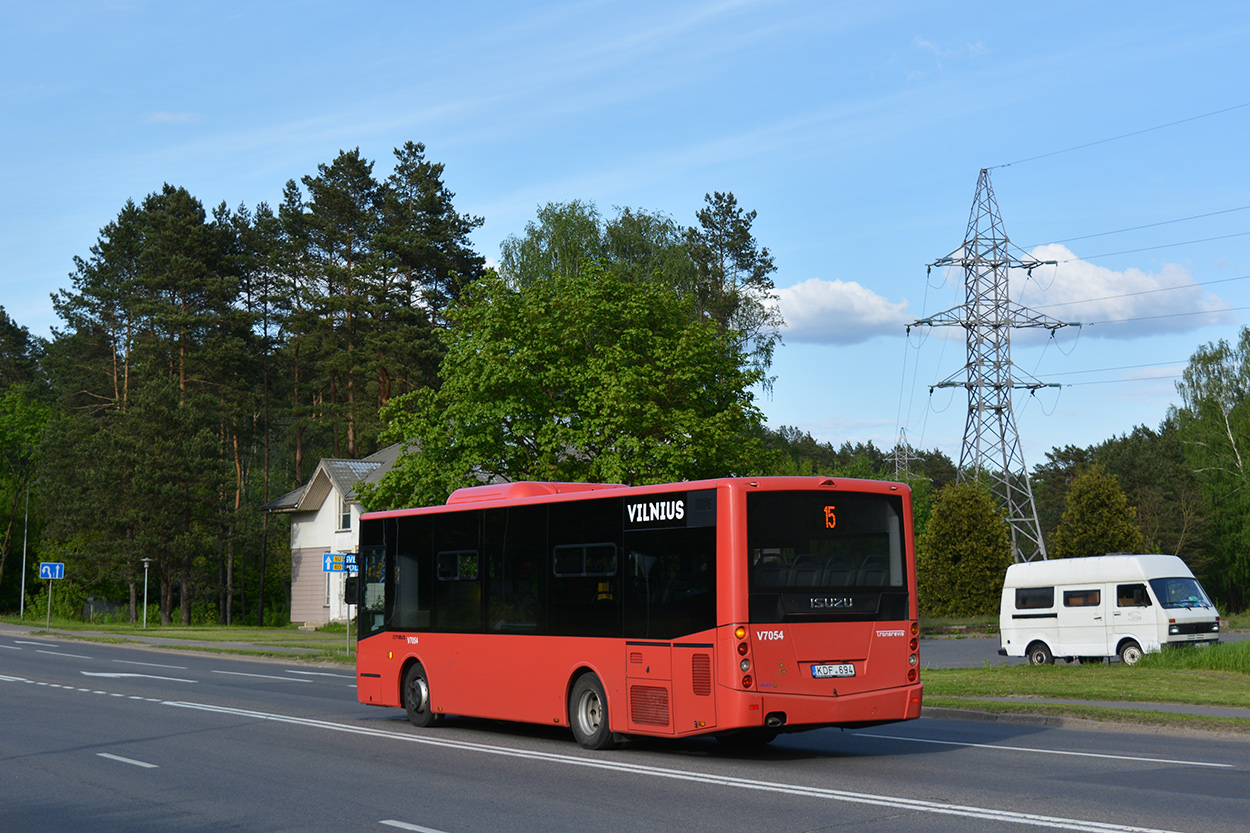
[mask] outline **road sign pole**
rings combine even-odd
[[[48,598],[47,613],[47,619],[46,628],[50,630],[50,620],[51,598],[51,589],[53,585],[52,581],[50,578],[47,583]]]

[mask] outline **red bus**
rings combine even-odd
[[[442,506],[369,513],[361,518],[357,694],[361,703],[405,708],[415,726],[432,726],[448,714],[569,727],[583,748],[604,749],[626,736],[685,737],[709,733],[728,743],[769,743],[778,733],[822,727],[860,727],[917,718],[921,710],[915,565],[909,488],[897,483],[812,477],[713,480],[650,486],[522,482],[460,489]]]

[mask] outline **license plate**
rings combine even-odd
[[[812,674],[813,678],[855,677],[855,670],[853,664],[847,663],[839,664],[815,664],[811,666]]]

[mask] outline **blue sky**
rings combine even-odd
[[[906,323],[960,304],[963,275],[926,274],[926,265],[961,245],[980,168],[995,166],[992,180],[1008,236],[1024,251],[1062,262],[1012,282],[1012,298],[1054,317],[1094,323],[1047,340],[1022,332],[1013,337],[1013,358],[1022,371],[1062,385],[1016,403],[1025,457],[1031,467],[1054,445],[1088,445],[1144,424],[1155,428],[1177,398],[1174,381],[1198,345],[1235,337],[1250,313],[1250,58],[1250,8],[1243,3],[611,2],[544,3],[117,2],[7,3],[0,45],[0,306],[40,336],[57,324],[49,299],[128,198],[140,200],[166,182],[185,187],[207,205],[279,203],[283,185],[356,146],[386,175],[394,148],[409,140],[424,142],[462,211],[486,218],[473,240],[488,259],[547,202],[577,199],[664,212],[689,225],[710,190],[733,191],[742,206],[757,211],[756,237],[775,254],[779,300],[789,325],[774,365],[775,390],[759,400],[772,425],[794,425],[835,444],[870,440],[888,449],[903,427],[913,445],[958,456],[967,404],[961,392],[928,388],[964,365],[963,333],[936,329],[905,336]]]

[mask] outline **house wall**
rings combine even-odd
[[[325,573],[323,566],[324,556],[328,553],[356,553],[358,549],[360,506],[351,505],[352,522],[349,530],[337,530],[339,502],[338,492],[332,489],[317,511],[294,513],[291,517],[292,576],[291,585],[291,621],[296,623],[323,624],[333,621],[347,621],[348,609],[343,602],[343,589],[346,573]],[[327,603],[327,582],[330,597]]]

